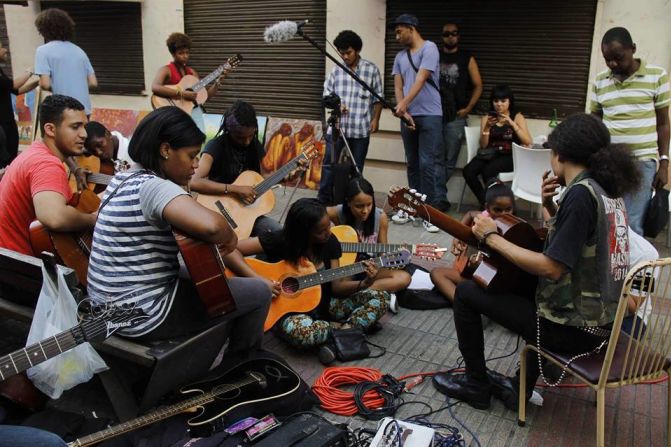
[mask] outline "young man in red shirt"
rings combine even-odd
[[[86,135],[85,125],[87,120],[83,105],[76,99],[62,95],[53,95],[46,98],[41,105],[39,117],[42,141],[36,141],[10,164],[0,184],[0,247],[6,248],[28,255],[33,255],[29,237],[29,225],[35,218],[51,231],[80,231],[93,228],[96,219],[95,214],[86,214],[67,204],[72,196],[63,162],[68,157],[83,154]]]

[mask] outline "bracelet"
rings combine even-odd
[[[496,230],[491,230],[487,232],[486,232],[480,240],[480,242],[486,245],[487,245],[487,241],[486,243],[488,237],[494,234],[498,234],[498,231]]]
[[[228,184],[224,184],[224,194],[228,194]]]
[[[669,156],[667,155],[660,155],[659,158],[660,163],[662,161],[669,161]]]
[[[361,290],[361,286],[365,278],[361,280],[360,280],[356,290],[357,292]]]
[[[487,136],[491,133],[488,131],[485,132],[484,130],[482,133],[482,135]]]

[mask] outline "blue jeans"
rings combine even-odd
[[[334,149],[331,135],[326,135],[326,149],[322,166],[321,177],[318,195],[318,199],[323,203],[331,203],[332,199],[332,190],[333,182],[331,165],[334,159],[336,164],[344,147],[343,137],[338,138]],[[364,163],[369,148],[370,137],[364,137],[362,138],[347,138],[348,143],[356,165],[361,173],[363,173]]]
[[[404,145],[407,164],[407,175],[410,188],[427,195],[427,203],[434,206],[446,203],[447,199],[447,190],[445,176],[445,152],[442,131],[443,127],[442,116],[413,116],[417,130],[410,130],[405,125],[401,125],[401,134]]]
[[[654,160],[638,160],[637,165],[641,174],[641,182],[637,190],[623,196],[628,216],[629,224],[633,231],[642,236],[643,236],[643,223],[645,215],[652,193],[652,184],[656,173],[657,165]]]
[[[462,118],[456,118],[455,120],[443,124],[443,139],[445,147],[446,157],[446,182],[448,181],[455,170],[465,132],[466,120]]]
[[[66,444],[60,437],[53,433],[32,427],[22,426],[0,425],[0,447],[66,447]]]

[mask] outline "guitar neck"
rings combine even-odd
[[[0,358],[0,379],[4,380],[29,368],[45,361],[73,348],[84,341],[80,326],[78,326],[60,333],[52,337],[4,356]]]
[[[197,92],[218,78],[226,69],[230,67],[230,64],[227,62],[217,68],[205,77],[192,86],[191,89],[192,91]]]
[[[388,253],[397,251],[401,249],[407,249],[414,253],[415,249],[415,245],[405,244],[390,244],[368,243],[358,243],[341,242],[341,248],[343,252],[350,253]]]
[[[298,290],[300,290],[314,286],[330,282],[340,278],[351,276],[365,271],[365,267],[362,261],[349,265],[340,267],[333,269],[329,269],[302,276],[296,278],[298,282]],[[378,257],[367,260],[375,263],[375,265],[379,268],[383,267],[382,257]]]
[[[458,220],[453,218],[442,212],[428,205],[421,204],[423,205],[417,207],[416,211],[418,216],[430,222],[434,225],[456,238],[470,245],[477,246],[478,242],[471,230],[471,228],[465,225]]]
[[[113,176],[111,175],[104,174],[98,173],[92,173],[87,175],[87,182],[92,183],[104,185],[108,185],[110,182]]]
[[[68,444],[68,447],[83,447],[97,444],[106,440],[151,424],[204,405],[212,401],[219,396],[236,389],[258,381],[253,377],[248,374],[247,378],[236,383],[216,386],[210,393],[204,393],[174,405],[163,408],[151,413],[95,433],[80,438],[75,441]]]
[[[260,196],[277,184],[284,178],[292,171],[298,167],[298,162],[301,157],[305,158],[304,154],[299,154],[283,166],[277,170],[260,183],[253,188],[257,196]]]

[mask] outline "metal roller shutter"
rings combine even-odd
[[[529,117],[550,118],[555,107],[560,117],[584,111],[597,0],[519,0],[502,2],[493,0],[416,0],[410,4],[401,0],[387,0],[387,21],[405,12],[416,14],[420,22],[420,31],[425,39],[432,40],[442,47],[442,25],[451,19],[460,22],[461,46],[472,51],[478,62],[484,83],[484,92],[477,109],[482,113],[489,109],[488,98],[492,87],[499,83],[508,83],[514,91],[517,109]],[[401,48],[396,41],[392,29],[386,33],[385,84],[387,97],[393,98],[393,79],[391,75],[394,57]]]
[[[8,34],[5,17],[4,7],[0,3],[0,40],[5,48],[9,49],[9,45]],[[13,77],[11,61],[11,53],[8,53],[7,61],[0,64],[5,74],[10,77]]]
[[[321,0],[184,0],[185,18],[185,31],[192,39],[191,64],[203,77],[233,55],[240,52],[244,59],[241,65],[227,77],[220,92],[206,104],[207,111],[221,113],[237,98],[252,103],[260,114],[312,119],[321,119],[322,114],[321,101],[325,70],[324,57],[306,41],[299,37],[285,43],[268,44],[263,41],[264,28],[281,20],[299,21],[309,19],[310,23],[303,28],[309,36],[324,46],[326,25],[326,1]]]
[[[57,8],[67,11],[76,23],[74,42],[86,52],[95,71],[99,86],[93,93],[106,94],[124,94],[139,95],[145,90],[142,42],[141,3],[100,1],[72,2],[42,2],[42,9]]]

